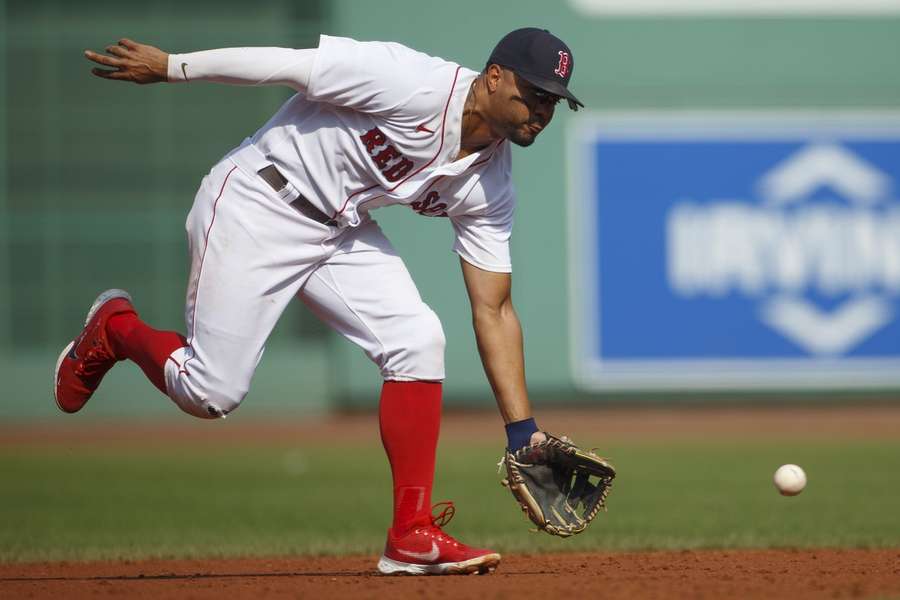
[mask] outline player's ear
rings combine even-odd
[[[484,75],[486,87],[490,93],[496,92],[499,88],[503,80],[504,73],[504,69],[500,66],[496,64],[491,64],[486,67]]]

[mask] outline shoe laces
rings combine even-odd
[[[445,533],[442,528],[450,522],[455,514],[455,507],[453,501],[443,501],[432,506],[432,514],[430,517],[430,523],[428,526],[417,528],[417,532],[425,533],[440,542],[450,543],[459,548],[460,543],[451,536]],[[439,513],[435,514],[439,507],[443,507]]]
[[[445,501],[443,502],[439,502],[432,506],[432,510],[431,523],[433,527],[441,528],[449,523],[455,514],[455,507],[453,501]],[[444,507],[436,516],[434,513],[439,507]]]
[[[105,371],[109,367],[109,363],[115,360],[114,358],[99,340],[94,340],[90,348],[84,354],[76,367],[75,372],[79,377],[89,377]]]

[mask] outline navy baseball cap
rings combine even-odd
[[[567,99],[570,109],[575,110],[584,106],[567,88],[574,66],[574,61],[571,51],[567,45],[547,30],[538,28],[523,28],[512,31],[500,40],[490,55],[487,65],[496,64],[514,71],[519,76],[540,89]]]

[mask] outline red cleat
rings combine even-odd
[[[431,517],[428,522],[414,527],[404,536],[396,537],[392,529],[388,530],[387,540],[384,553],[377,564],[378,571],[384,574],[442,575],[461,574],[483,574],[493,572],[499,564],[502,556],[489,550],[472,548],[461,543],[442,531],[441,527],[447,524],[456,511],[452,503],[447,502],[435,506],[447,505],[437,517]]]
[[[106,324],[111,316],[127,312],[135,312],[130,295],[123,290],[112,289],[104,292],[96,299],[87,315],[84,328],[78,337],[64,348],[57,361],[55,370],[53,395],[58,406],[63,412],[72,413],[79,411],[87,402],[99,385],[103,377],[118,360],[111,347],[106,332]]]

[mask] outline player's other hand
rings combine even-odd
[[[156,47],[135,42],[124,37],[117,44],[106,47],[106,54],[101,54],[85,49],[84,56],[93,62],[108,68],[93,68],[91,72],[100,78],[128,81],[140,84],[154,83],[167,81],[168,54]]]

